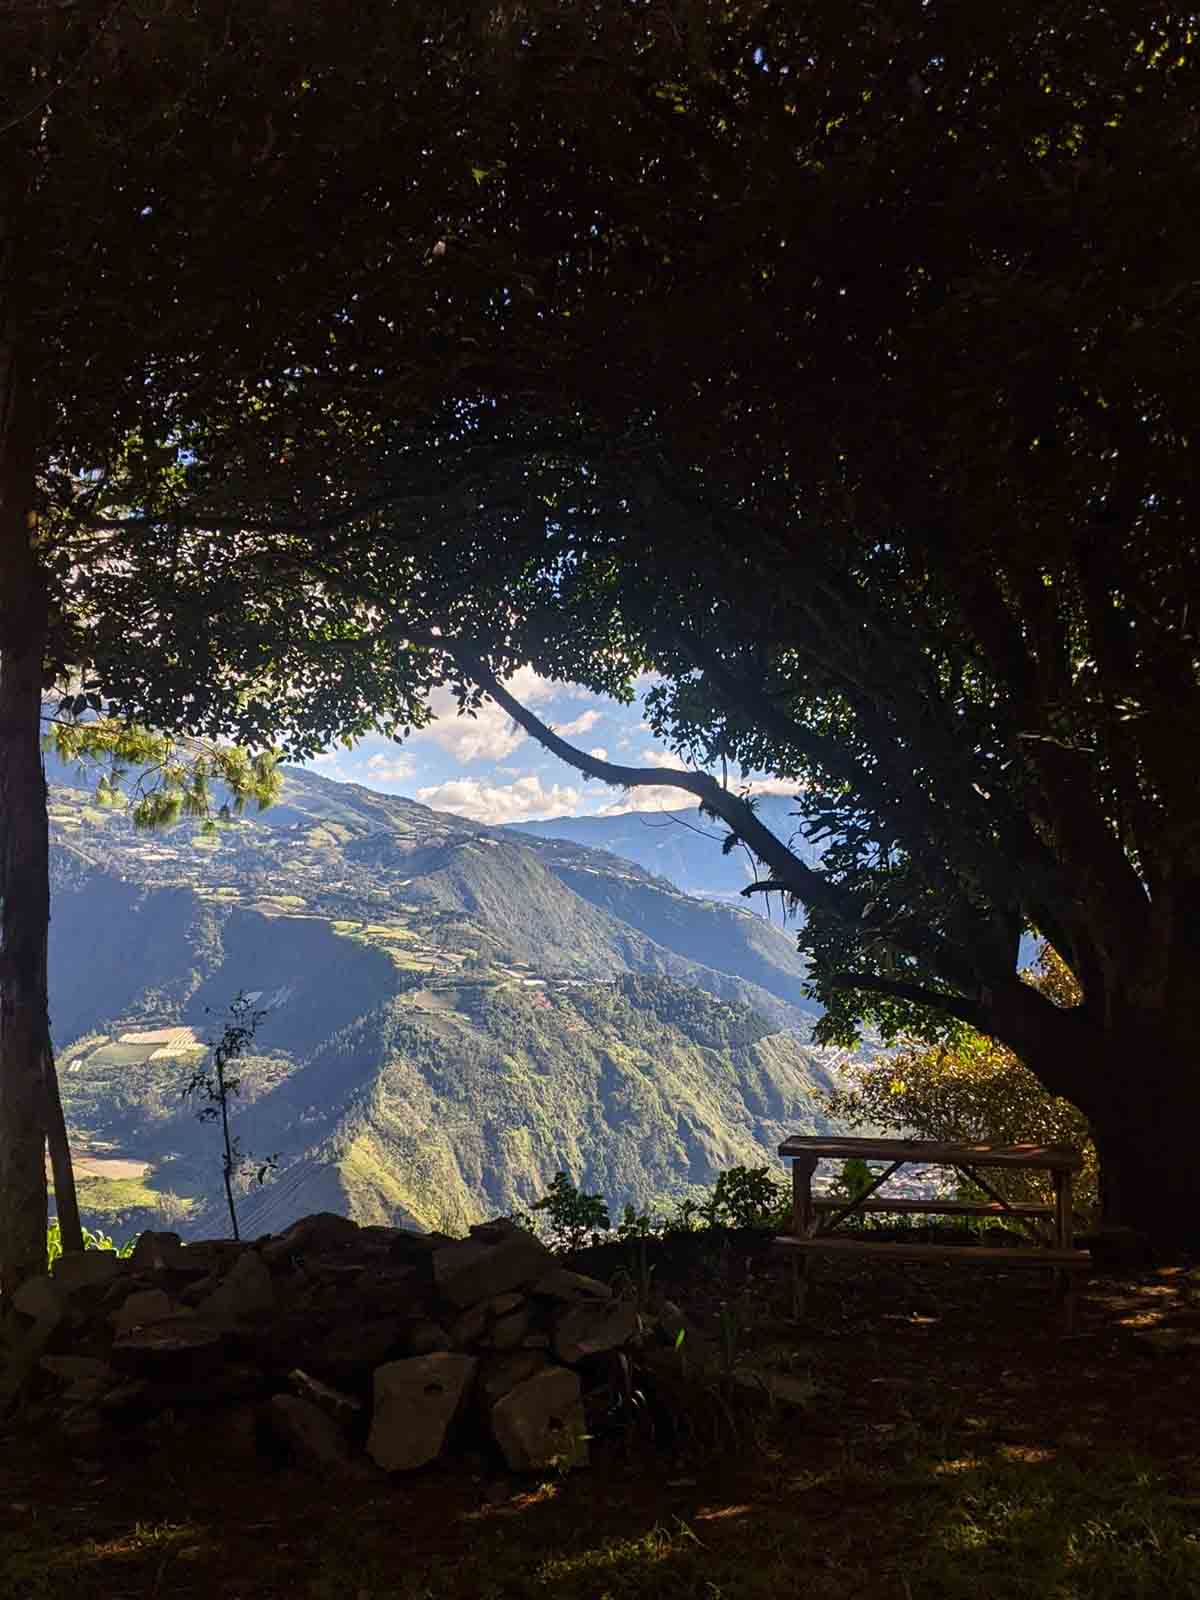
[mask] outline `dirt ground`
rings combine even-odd
[[[687,1340],[632,1372],[632,1402],[595,1411],[589,1468],[518,1481],[478,1443],[434,1469],[394,1480],[377,1473],[324,1482],[264,1452],[251,1407],[224,1409],[203,1393],[152,1423],[83,1440],[66,1436],[39,1412],[16,1416],[0,1434],[0,1595],[5,1600],[143,1596],[334,1597],[338,1600],[515,1600],[552,1595],[582,1600],[757,1600],[768,1595],[893,1600],[949,1600],[966,1596],[1200,1596],[1200,1270],[1181,1260],[1125,1277],[1093,1276],[1083,1290],[1075,1336],[1061,1337],[1049,1273],[840,1262],[819,1265],[803,1322],[791,1318],[788,1269],[759,1239],[739,1236],[583,1253],[576,1264],[632,1291],[669,1296],[720,1354],[718,1370],[689,1370]],[[770,1398],[762,1380],[788,1378],[785,1398]]]

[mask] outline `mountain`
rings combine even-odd
[[[234,1127],[247,1154],[278,1156],[277,1176],[241,1202],[247,1231],[273,1231],[307,1210],[342,1210],[365,1220],[414,1219],[426,1225],[460,1223],[537,1198],[560,1167],[617,1203],[646,1204],[713,1177],[720,1166],[768,1159],[783,1132],[823,1127],[814,1092],[829,1085],[833,1056],[806,1043],[813,1012],[794,939],[741,907],[695,900],[662,877],[589,847],[478,826],[414,803],[288,768],[280,804],[207,833],[194,822],[147,834],[95,802],[76,775],[51,771],[52,875],[51,1004],[67,1116],[82,1154],[83,1205],[90,1216],[123,1230],[165,1218],[180,1226],[214,1226],[220,1162],[215,1133],[179,1094],[239,992],[264,1014],[241,1072]]]
[[[628,812],[602,817],[568,817],[506,825],[512,831],[601,851],[607,851],[667,880],[688,894],[715,898],[736,899],[754,876],[746,853],[738,848],[724,855],[721,844],[728,831],[723,824],[704,817],[694,807],[676,811],[658,812]],[[767,795],[760,798],[756,807],[761,820],[808,864],[815,864],[821,852],[799,834],[799,803],[791,797]],[[755,908],[765,913],[766,908],[759,899]]]

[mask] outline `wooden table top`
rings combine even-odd
[[[786,1158],[808,1154],[821,1158],[854,1159],[981,1167],[1030,1168],[1045,1170],[1078,1171],[1082,1164],[1082,1155],[1066,1145],[963,1143],[883,1138],[792,1136],[778,1146],[779,1155]]]

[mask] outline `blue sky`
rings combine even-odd
[[[340,748],[317,757],[309,766],[321,775],[416,799],[427,805],[486,823],[521,822],[540,818],[610,814],[632,810],[679,809],[696,803],[688,793],[663,785],[625,792],[587,779],[525,735],[497,705],[487,701],[474,719],[459,716],[449,690],[439,690],[430,698],[438,720],[401,746],[377,737],[365,739],[350,752]],[[629,708],[580,688],[548,681],[525,667],[508,680],[509,691],[574,744],[613,762],[643,766],[678,766],[678,760],[656,742],[645,721],[641,697]],[[755,792],[794,793],[795,783],[766,780],[754,783]]]

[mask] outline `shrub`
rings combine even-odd
[[[1032,1142],[1066,1144],[1080,1149],[1084,1164],[1074,1183],[1077,1208],[1088,1211],[1097,1204],[1097,1161],[1086,1118],[1069,1101],[1051,1096],[1012,1052],[990,1038],[966,1029],[953,1042],[935,1046],[911,1042],[894,1055],[845,1068],[846,1088],[825,1097],[825,1114],[851,1127],[869,1126],[882,1131],[948,1141]],[[1037,970],[1026,978],[1062,1006],[1078,1004],[1079,994],[1068,971],[1054,952],[1047,946]],[[988,1182],[1009,1200],[1048,1199],[1045,1173],[988,1171]]]

